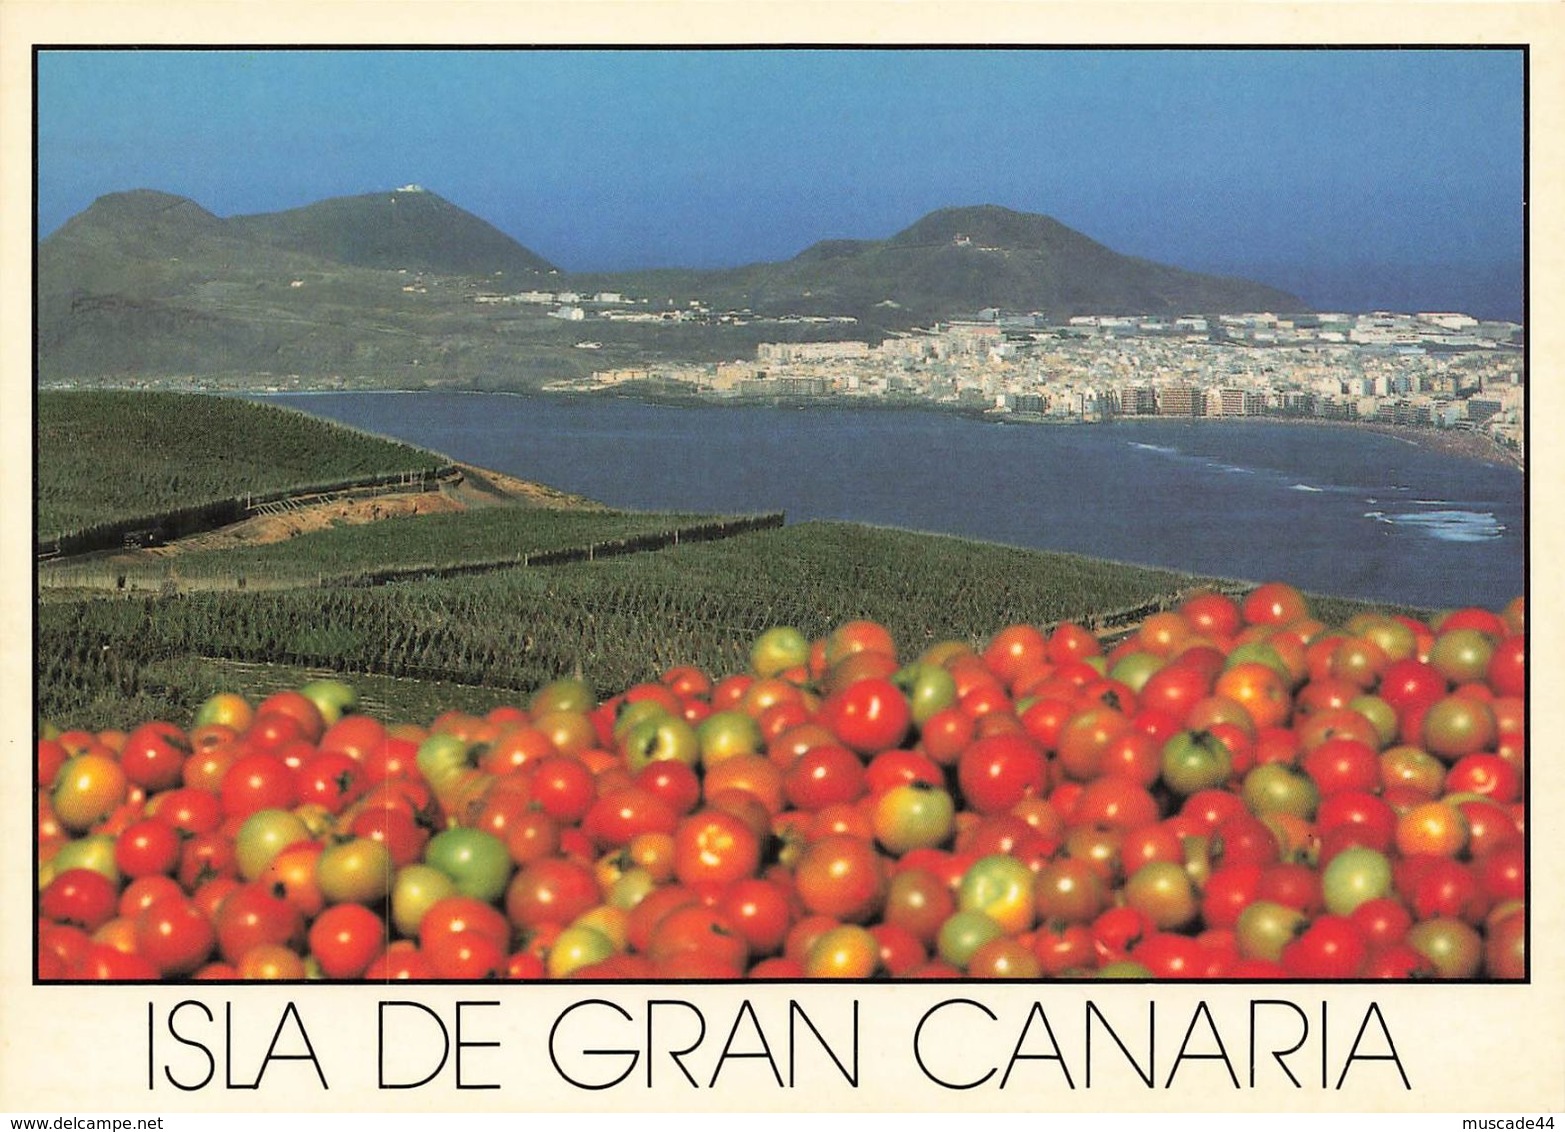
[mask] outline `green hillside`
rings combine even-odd
[[[375,437],[280,407],[237,399],[181,394],[82,391],[39,393],[37,400],[37,477],[38,535],[43,538],[121,518],[143,516],[252,492],[259,493],[376,474],[424,471],[448,462],[437,454],[399,442]]]
[[[343,264],[382,269],[490,276],[498,273],[519,277],[542,276],[556,270],[553,265],[484,221],[420,187],[328,200],[285,212],[236,217],[226,223],[231,231],[280,247]]]

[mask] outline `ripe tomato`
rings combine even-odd
[[[1030,624],[1014,624],[1003,629],[990,640],[983,653],[983,661],[1004,684],[1010,685],[1018,674],[1025,670],[1047,661],[1048,649],[1046,636],[1038,629]]]
[[[144,818],[129,824],[115,840],[115,863],[121,874],[132,879],[157,874],[171,874],[177,866],[181,847],[179,834],[170,824],[158,818]]]
[[[858,681],[831,695],[821,705],[816,718],[831,730],[842,744],[858,753],[868,755],[897,746],[907,734],[911,723],[911,709],[905,696],[897,685],[885,678],[872,677]]]
[[[880,858],[867,840],[848,834],[829,834],[807,844],[799,857],[795,871],[795,881],[799,897],[808,912],[832,917],[840,921],[862,923],[879,911],[884,901],[886,878]]]
[[[674,873],[680,883],[689,886],[707,883],[723,885],[755,875],[760,863],[761,842],[756,830],[735,813],[709,806],[683,819],[674,831]]]
[[[300,691],[286,688],[267,697],[256,707],[254,718],[248,730],[255,731],[258,723],[265,715],[278,715],[291,718],[299,725],[299,735],[313,743],[318,742],[325,730],[325,721],[316,703]]]
[[[982,814],[999,814],[1009,810],[1025,797],[1045,793],[1048,788],[1048,771],[1042,752],[1034,742],[1022,735],[994,735],[976,740],[961,754],[957,767],[958,784],[965,807]],[[1108,713],[1113,709],[1096,709]]]
[[[1160,815],[1157,801],[1143,784],[1125,775],[1105,774],[1083,786],[1069,817],[1071,826],[1089,825],[1128,830],[1144,827],[1156,821]]]
[[[247,883],[232,890],[223,901],[214,920],[218,948],[225,960],[236,965],[252,950],[263,945],[286,947],[301,942],[304,934],[304,920],[298,909],[263,884]]]
[[[338,904],[324,911],[311,925],[308,935],[310,952],[328,979],[354,979],[362,977],[372,961],[384,950],[386,942],[386,925],[379,915],[360,904]]]
[[[866,620],[855,620],[842,623],[825,638],[823,659],[825,666],[829,669],[853,654],[866,651],[880,653],[895,658],[896,652],[894,641],[889,631],[881,624]]]
[[[1239,605],[1230,596],[1213,591],[1198,591],[1185,598],[1178,607],[1181,614],[1195,632],[1207,637],[1221,639],[1234,635],[1242,627],[1243,619]]]
[[[435,900],[425,911],[417,926],[419,947],[438,977],[445,978],[480,977],[497,966],[509,949],[512,931],[504,915],[488,903],[471,897],[452,895]],[[467,969],[478,969],[477,977],[459,973]],[[488,947],[470,947],[477,940],[482,940]]]
[[[679,821],[679,815],[667,801],[643,786],[633,785],[608,792],[597,798],[582,819],[581,828],[600,847],[616,847],[628,844],[632,838],[644,833],[657,832],[672,834]],[[546,834],[552,832],[554,842],[558,844],[559,828],[554,818],[550,817],[550,830],[539,831]],[[513,841],[513,856],[516,851]]]
[[[1252,725],[1259,728],[1279,725],[1286,721],[1292,709],[1291,694],[1285,678],[1272,666],[1258,662],[1241,662],[1228,668],[1218,676],[1213,685],[1213,694],[1232,700],[1243,707]]]
[[[851,802],[862,796],[866,788],[865,767],[859,756],[845,747],[836,745],[814,746],[802,754],[784,771],[781,784],[785,799],[794,808],[813,812],[833,804]]]
[[[1244,623],[1248,625],[1281,626],[1300,620],[1308,616],[1308,607],[1303,595],[1293,586],[1278,581],[1261,585],[1244,596],[1241,603],[1241,612]]]
[[[1333,737],[1307,751],[1300,765],[1314,782],[1322,798],[1349,791],[1363,792],[1372,791],[1380,784],[1380,763],[1376,749],[1370,745],[1354,739]]]
[[[40,894],[39,910],[42,915],[58,923],[78,926],[89,932],[95,932],[116,915],[118,902],[118,891],[114,882],[96,870],[84,868],[71,868],[56,875]]]
[[[298,800],[296,776],[279,757],[266,753],[255,753],[239,757],[231,764],[221,780],[220,795],[224,813],[232,817],[244,817],[266,809],[290,809]]]
[[[216,933],[212,924],[193,902],[180,897],[156,901],[138,914],[134,922],[136,951],[153,964],[164,977],[188,975],[203,965],[211,955],[216,944]]]
[[[119,752],[119,760],[129,781],[150,791],[168,790],[180,782],[183,763],[191,752],[190,741],[180,729],[168,722],[152,721],[138,726],[128,734]]]
[[[1281,962],[1290,975],[1301,978],[1338,980],[1356,978],[1361,975],[1367,962],[1369,951],[1364,934],[1350,917],[1328,914],[1316,918],[1296,939],[1282,947]]]
[[[511,923],[521,928],[536,927],[548,923],[564,926],[599,903],[602,897],[591,866],[565,858],[545,858],[531,863],[516,874],[507,885],[504,904]]]
[[[1080,711],[1069,719],[1060,730],[1057,749],[1059,767],[1069,778],[1085,783],[1102,772],[1105,754],[1116,739],[1130,729],[1130,718],[1118,709],[1105,705]]]

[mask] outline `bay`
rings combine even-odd
[[[1263,421],[1122,420],[1108,425],[1056,426],[1001,424],[937,410],[748,406],[674,406],[626,400],[432,392],[277,394],[267,400],[441,451],[450,457],[628,508],[726,512],[785,511],[789,520],[838,519],[950,534],[1238,579],[1287,581],[1308,591],[1433,608],[1474,604],[1497,608],[1523,591],[1525,579],[1525,490],[1522,472],[1416,446],[1401,438],[1360,429]]]

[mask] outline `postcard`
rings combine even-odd
[[[1559,358],[1561,21],[1544,5],[655,4],[418,6],[6,3],[2,8],[6,445],[7,774],[0,848],[0,1108],[65,1129],[261,1113],[801,1112],[1446,1114],[1473,1128],[1550,1128],[1565,1104],[1561,853],[1546,816],[1565,794],[1545,673],[1559,660],[1554,363]]]

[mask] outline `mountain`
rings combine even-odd
[[[603,368],[752,357],[758,342],[850,336],[868,339],[993,307],[1062,318],[1081,313],[1214,314],[1254,310],[1304,312],[1306,303],[1277,289],[1123,256],[1050,218],[992,206],[940,210],[885,240],[836,239],[819,242],[789,260],[720,271],[679,270],[568,276],[500,230],[431,192],[411,186],[267,214],[220,218],[189,199],[147,189],[105,195],[38,245],[38,373],[48,381],[196,374],[265,382],[265,375],[338,378],[349,384],[526,386]],[[495,294],[538,290],[615,291],[671,318],[648,322],[592,320],[590,332],[536,304],[494,302]],[[696,300],[713,311],[745,310],[768,316],[848,315],[855,324],[741,319],[700,323],[679,316]],[[594,351],[574,348],[590,337]]]
[[[221,219],[187,198],[146,189],[105,195],[39,244],[37,288],[38,369],[41,377],[58,379],[180,374],[357,374],[376,371],[399,383],[413,367],[444,365],[475,347],[471,281],[428,299],[428,288],[407,293],[424,276],[450,281],[503,278],[520,291],[555,278],[554,266],[499,230],[431,192],[411,188],[327,201],[285,212]]]
[[[756,265],[714,275],[711,289],[730,293],[756,312],[792,308],[815,313],[845,312],[863,319],[884,318],[885,309],[898,309],[916,321],[966,316],[986,307],[1063,317],[1088,313],[1180,315],[1264,310],[1302,312],[1309,308],[1299,297],[1250,281],[1202,274],[1120,254],[1048,217],[988,205],[935,211],[885,241],[834,240],[816,244],[785,263]]]
[[[237,217],[227,223],[231,229],[267,244],[347,265],[389,270],[414,269],[454,275],[541,274],[556,270],[554,266],[493,226],[436,195],[415,185],[393,191],[332,199],[285,212]]]

